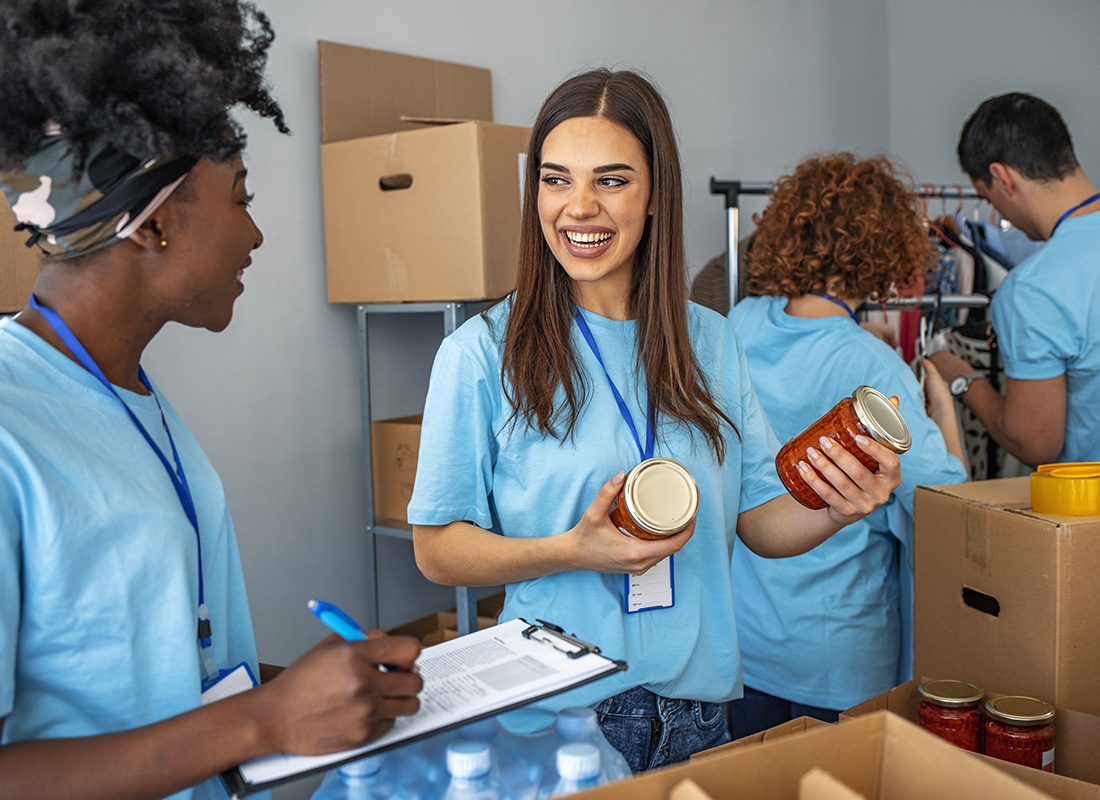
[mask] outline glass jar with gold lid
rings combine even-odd
[[[955,680],[931,680],[918,686],[919,699],[918,722],[921,727],[963,749],[972,752],[981,752],[981,741],[983,717],[980,705],[984,697],[984,691],[971,683]]]
[[[834,441],[854,456],[870,471],[877,472],[880,464],[860,448],[854,440],[855,435],[867,436],[899,454],[906,452],[911,446],[911,435],[905,422],[896,405],[883,394],[868,386],[860,386],[848,397],[842,399],[829,411],[782,447],[775,460],[777,472],[789,492],[803,505],[812,509],[825,508],[827,504],[803,478],[798,469],[799,461],[805,461],[814,469],[807,455],[807,448],[812,447],[820,451],[820,438],[825,437]]]
[[[653,540],[662,539],[685,530],[696,517],[699,501],[698,488],[690,472],[678,462],[665,458],[653,458],[641,462],[628,473],[609,513],[611,520],[622,532],[640,539]]]
[[[1049,704],[1036,698],[1021,696],[1002,696],[988,700],[985,705],[986,712],[984,753],[988,756],[1050,772],[1054,772],[1055,752],[1055,709]]]

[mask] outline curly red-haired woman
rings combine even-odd
[[[954,483],[965,479],[952,399],[942,379],[926,361],[926,397],[911,370],[888,345],[860,327],[852,310],[868,299],[882,299],[912,285],[928,259],[929,247],[914,197],[895,167],[884,157],[863,159],[844,153],[808,159],[777,183],[767,208],[759,217],[747,283],[751,294],[729,313],[729,324],[742,341],[760,402],[781,442],[795,435],[859,385],[869,385],[898,398],[912,436],[912,448],[901,457],[902,481],[890,503],[804,555],[786,559],[764,559],[744,548],[736,548],[733,561],[734,598],[744,666],[745,698],[730,705],[730,719],[734,738],[800,715],[836,720],[837,712],[906,680],[912,664],[909,637],[913,493],[916,485]]]

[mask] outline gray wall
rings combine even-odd
[[[606,64],[644,69],[663,87],[676,120],[685,167],[689,263],[696,267],[725,246],[722,202],[706,193],[709,176],[769,180],[810,152],[844,148],[868,153],[888,149],[908,161],[921,180],[955,180],[953,149],[959,124],[983,96],[1016,87],[1035,89],[1065,109],[1086,165],[1097,162],[1100,107],[1095,102],[1100,13],[1096,0],[1064,0],[1042,4],[1020,0],[983,0],[963,5],[944,0],[750,0],[668,3],[655,0],[606,0],[600,3],[424,0],[318,0],[266,0],[277,34],[269,75],[296,135],[282,138],[269,126],[248,118],[250,186],[256,192],[255,215],[266,233],[231,328],[218,336],[176,328],[165,331],[151,349],[147,364],[191,425],[222,475],[236,521],[262,659],[285,664],[323,636],[303,607],[308,596],[323,595],[361,616],[366,611],[364,513],[360,469],[359,391],[353,310],[325,303],[315,43],[319,38],[480,65],[493,70],[496,120],[529,125],[543,97],[560,79],[584,67]],[[416,413],[420,408],[440,324],[408,316],[381,321],[371,332],[377,382],[372,397],[377,417]],[[385,542],[382,622],[392,625],[449,603],[447,593],[420,580],[405,542]],[[761,207],[758,200],[745,199],[748,213]],[[280,796],[303,796],[301,785]]]
[[[1060,110],[1074,137],[1078,158],[1094,179],[1100,178],[1100,105],[1097,101],[1097,77],[1100,73],[1100,3],[1095,0],[965,0],[888,0],[890,101],[889,142],[891,151],[906,161],[919,179],[950,182],[964,179],[954,154],[962,124],[984,98],[1011,91],[1027,91],[1041,96]]]

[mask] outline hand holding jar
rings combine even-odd
[[[828,508],[829,517],[840,526],[846,525],[870,513],[887,502],[901,479],[899,454],[909,449],[910,433],[896,406],[896,399],[892,401],[870,387],[863,386],[856,389],[851,398],[844,398],[837,405],[782,448],[776,458],[776,467],[780,477],[794,498],[809,509]]]
[[[610,512],[615,507],[626,476],[620,471],[603,485],[578,522],[569,532],[572,543],[572,569],[584,569],[603,573],[640,575],[682,548],[695,532],[694,518],[682,531],[657,540],[645,540],[626,535],[611,521]]]

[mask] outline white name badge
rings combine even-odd
[[[669,556],[654,566],[643,575],[638,576],[629,574],[624,576],[624,598],[626,613],[636,613],[673,607],[675,598],[673,556]]]
[[[206,705],[232,696],[257,686],[257,682],[246,662],[242,662],[233,668],[222,670],[218,679],[211,684],[201,693],[201,705]]]

